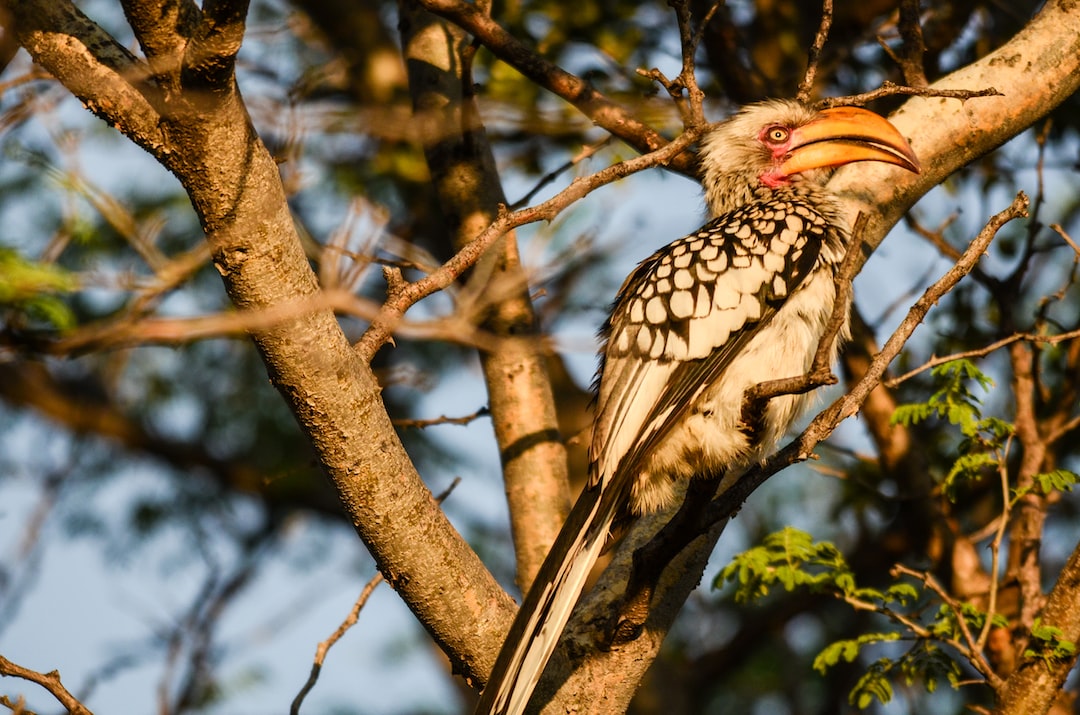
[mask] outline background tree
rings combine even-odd
[[[556,659],[552,683],[566,681],[550,708],[585,697],[594,709],[625,710],[636,681],[643,680],[633,710],[827,712],[889,698],[946,712],[968,706],[1027,714],[1051,707],[1073,663],[1080,629],[1070,487],[1080,424],[1075,169],[1080,14],[1069,1],[1035,5],[868,3],[830,9],[827,43],[816,2],[584,5],[532,1],[501,8],[441,0],[402,3],[92,2],[3,2],[0,298],[4,311],[0,390],[6,404],[2,528],[8,536],[0,585],[1,673],[41,682],[71,708],[142,697],[163,712],[278,707],[301,689],[310,650],[334,625],[302,625],[304,653],[273,663],[251,659],[264,631],[297,622],[354,551],[342,528],[351,524],[378,567],[458,675],[482,683],[515,608],[499,582],[525,588],[560,522],[582,464],[592,330],[631,263],[699,222],[690,180],[637,177],[595,194],[594,189],[649,167],[694,178],[692,144],[705,122],[764,95],[856,95],[890,80],[930,95],[904,100],[888,90],[867,96],[911,139],[927,170],[899,184],[872,167],[847,168],[834,179],[868,220],[861,234],[869,249],[925,194],[930,192],[855,282],[858,333],[842,364],[848,389],[773,466],[803,459],[840,419],[862,411],[820,451],[819,473],[797,468],[756,493],[726,532],[717,561],[762,542],[735,561],[746,595],[771,591],[751,607],[704,589],[683,607],[713,548],[706,536],[664,582],[645,635],[623,648]],[[63,620],[96,578],[78,563],[89,544],[136,595],[135,635],[69,661],[94,619]],[[449,698],[404,700],[437,676],[402,663],[403,685],[380,700],[344,677],[349,709],[460,710]],[[586,639],[625,583],[625,547],[570,630]],[[491,472],[487,445],[496,445],[514,530],[513,568]],[[1022,188],[1031,195],[1028,222],[1006,222],[1024,212],[1023,200],[985,225]],[[892,378],[879,382],[887,363],[921,321]],[[463,475],[444,512],[420,476],[436,491]],[[922,369],[962,354],[980,367]],[[24,667],[61,671],[69,691]],[[25,680],[3,681],[14,710]],[[959,688],[919,694],[940,676]],[[333,685],[326,672],[303,709]],[[687,197],[669,212],[657,192]],[[626,540],[639,545],[654,525],[646,523]],[[764,536],[794,522],[817,540],[790,531]]]

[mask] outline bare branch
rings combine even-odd
[[[68,711],[72,715],[92,715],[91,711],[76,698],[62,685],[60,674],[55,670],[48,673],[42,673],[28,669],[15,663],[0,655],[0,676],[17,677],[38,684],[50,692]]]
[[[541,177],[533,187],[521,198],[508,207],[512,210],[516,210],[525,206],[546,186],[552,183],[558,176],[590,158],[603,148],[609,146],[613,138],[611,134],[598,141],[584,147],[578,153],[563,164]]]
[[[377,586],[385,580],[380,572],[376,572],[375,576],[364,586],[348,615],[335,631],[326,639],[319,643],[309,677],[292,702],[290,709],[290,715],[298,715],[303,702],[307,695],[314,687],[319,677],[328,652],[346,632],[357,623],[361,611],[364,607]],[[444,491],[434,498],[440,504],[447,498],[461,481],[459,477],[454,479]]]
[[[1058,224],[1050,224],[1050,228],[1057,233],[1068,245],[1073,250],[1076,255],[1075,261],[1080,259],[1080,247],[1064,229]]]
[[[233,84],[236,56],[242,43],[249,0],[204,0],[202,20],[193,38],[184,51],[183,68],[186,89],[205,89],[215,92],[229,92]]]
[[[40,340],[34,346],[40,353],[62,356],[80,355],[95,351],[105,351],[143,345],[176,345],[217,337],[242,337],[254,331],[269,329],[321,310],[328,310],[366,320],[376,319],[381,313],[381,306],[373,301],[359,297],[346,290],[327,290],[308,297],[285,302],[272,307],[233,311],[186,318],[167,318],[149,317],[141,310],[130,310],[101,322],[89,324],[58,337]],[[468,315],[453,314],[421,321],[400,321],[395,329],[395,334],[408,338],[442,341],[490,351],[498,349],[505,339],[484,330]],[[547,338],[535,337],[541,351],[550,351]],[[400,279],[402,285],[413,285]],[[389,294],[397,295],[392,287]]]
[[[564,189],[551,199],[532,207],[511,212],[505,210],[479,235],[436,271],[419,280],[392,291],[380,311],[355,347],[362,358],[367,362],[394,331],[407,309],[423,298],[448,286],[475,262],[491,244],[511,229],[536,221],[553,219],[568,206],[600,187],[644,169],[667,165],[697,139],[702,129],[692,128],[658,150],[612,165],[587,177],[576,178]]]
[[[814,40],[808,54],[807,68],[803,78],[798,87],[796,98],[803,103],[808,102],[812,94],[821,53],[827,40],[833,17],[833,5],[832,0],[823,0],[822,16],[820,24]]]
[[[303,702],[309,692],[313,689],[316,684],[329,649],[353,626],[358,622],[360,612],[364,607],[377,586],[384,581],[381,572],[377,572],[364,587],[346,618],[332,634],[318,645],[311,671],[307,680],[293,700],[290,709],[290,715],[298,715]]]
[[[1077,658],[1075,653],[1070,657],[1056,658],[1040,662],[1038,658],[1024,659],[1028,661],[1015,669],[1006,681],[994,712],[998,715],[1024,715],[1047,712],[1064,685],[1066,679],[1075,666]],[[1080,641],[1080,544],[1070,555],[1046,601],[1041,617],[1044,624],[1062,629],[1062,640]]]
[[[1027,333],[1016,333],[983,347],[942,356],[935,356],[921,365],[899,376],[882,381],[888,387],[894,387],[910,379],[915,376],[940,365],[957,360],[983,357],[995,351],[1019,341],[1043,344],[1054,345],[1080,338],[1080,330],[1074,330],[1056,335],[1039,335]]]
[[[489,408],[485,406],[480,408],[473,413],[459,417],[453,417],[443,416],[438,418],[428,419],[396,419],[392,421],[395,426],[401,428],[423,429],[431,426],[451,424],[454,425],[466,425],[482,417],[490,416],[490,412]]]
[[[924,88],[928,85],[923,65],[923,58],[925,47],[920,20],[920,11],[919,0],[904,0],[900,3],[898,27],[903,44],[899,53],[895,52],[879,37],[879,44],[900,68],[905,83],[911,87]]]
[[[164,91],[166,97],[177,94],[180,88],[180,70],[185,46],[199,20],[200,10],[192,0],[182,0],[175,2],[136,0],[122,0],[121,4],[129,24],[132,28],[146,58],[155,81]]]
[[[918,87],[898,85],[886,80],[878,89],[856,95],[822,99],[815,103],[816,108],[824,109],[840,106],[862,106],[878,99],[885,97],[901,95],[905,96],[953,98],[963,101],[974,98],[983,97],[1000,97],[1005,96],[992,86],[980,90],[952,89],[929,87]]]
[[[36,62],[45,68],[76,96],[90,111],[121,131],[137,144],[160,159],[167,147],[158,112],[140,89],[147,87],[144,81],[150,70],[99,26],[84,14],[69,0],[29,0],[14,4],[13,8],[19,40]]]
[[[673,0],[669,3],[673,8],[676,14],[682,52],[682,66],[679,74],[673,82],[665,86],[680,111],[685,127],[694,127],[702,125],[705,121],[702,103],[704,96],[697,83],[695,69],[696,52],[702,35],[693,31],[689,0]]]

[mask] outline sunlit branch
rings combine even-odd
[[[17,677],[40,685],[53,695],[68,711],[72,715],[92,715],[91,711],[84,705],[62,685],[60,674],[56,670],[46,673],[37,672],[19,665],[0,655],[0,676]]]

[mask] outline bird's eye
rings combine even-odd
[[[790,131],[788,128],[781,126],[774,126],[767,129],[765,133],[765,137],[770,144],[783,144],[790,138]]]

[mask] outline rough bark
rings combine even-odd
[[[1046,660],[1036,657],[1025,657],[1006,681],[1004,691],[999,694],[999,702],[994,711],[994,715],[1035,715],[1048,712],[1076,663],[1075,653],[1072,657]],[[1041,613],[1041,625],[1061,628],[1061,638],[1076,643],[1080,642],[1080,545],[1072,553],[1049,596]]]

